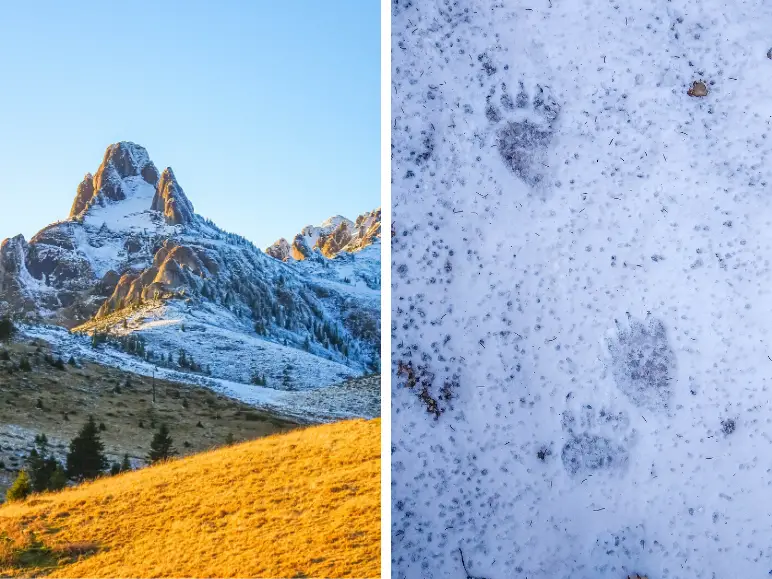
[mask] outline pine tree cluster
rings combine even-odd
[[[91,415],[70,444],[64,465],[54,457],[50,449],[48,440],[45,434],[36,435],[33,445],[25,461],[24,467],[6,493],[6,501],[23,500],[32,494],[63,489],[69,481],[81,482],[99,477],[108,473],[114,475],[131,470],[132,466],[128,454],[124,454],[122,461],[109,464],[104,452],[104,446],[99,433],[107,429],[102,422],[98,424]],[[150,464],[172,458],[177,453],[167,425],[163,424],[152,439],[147,459]]]

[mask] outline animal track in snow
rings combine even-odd
[[[644,525],[638,524],[633,527],[627,526],[614,532],[608,531],[599,535],[591,549],[591,559],[595,565],[593,570],[597,573],[606,573],[621,577],[627,577],[629,572],[634,569],[636,562],[641,561],[645,554],[648,541]],[[630,577],[636,577],[636,574],[631,574]]]
[[[532,99],[526,91],[524,83],[520,80],[518,91],[514,99],[505,83],[492,87],[486,99],[486,118],[494,124],[504,123],[496,129],[497,147],[505,166],[529,185],[534,186],[543,179],[543,158],[555,131],[555,125],[560,112],[560,106],[544,88],[537,84]],[[496,93],[499,92],[498,105],[496,103]]]
[[[567,408],[562,417],[562,428],[569,438],[562,448],[561,457],[564,468],[570,475],[585,474],[600,470],[625,470],[629,461],[629,452],[628,447],[632,441],[635,431],[628,434],[630,421],[625,411],[615,412],[603,407],[597,411],[592,405],[586,404],[577,412]]]
[[[665,327],[662,321],[648,316],[645,322],[636,319],[629,315],[626,325],[617,321],[617,329],[616,336],[608,340],[607,345],[611,358],[612,373],[619,390],[627,396],[634,405],[655,411],[667,409],[673,394],[672,384],[675,368],[675,355],[668,341]]]

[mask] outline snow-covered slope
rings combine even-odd
[[[175,371],[224,380],[280,390],[301,390],[325,387],[379,368],[379,256],[371,253],[360,259],[342,257],[339,265],[317,253],[315,266],[281,262],[266,255],[244,238],[224,231],[196,213],[170,167],[159,173],[143,147],[123,141],[109,147],[98,170],[79,184],[69,219],[45,227],[27,243],[21,235],[0,244],[0,314],[9,313],[28,322],[56,323],[79,333],[97,334],[96,343],[109,337],[106,347],[122,345],[149,362]]]
[[[249,349],[233,349],[226,360],[220,355],[213,358],[213,365],[218,366],[235,362],[235,367],[242,367],[245,361],[261,371],[268,380],[268,387],[252,384],[240,377],[236,380],[216,377],[200,372],[192,373],[175,365],[159,365],[158,360],[147,360],[107,344],[94,347],[90,338],[81,334],[71,333],[60,327],[41,324],[30,325],[20,324],[19,329],[24,338],[42,339],[50,343],[54,354],[65,359],[88,360],[134,373],[203,386],[232,398],[297,419],[310,422],[329,421],[355,417],[373,418],[380,415],[380,400],[379,377],[355,377],[349,369],[340,365],[320,363],[294,349],[263,341],[252,341]],[[193,328],[194,337],[184,347],[196,360],[204,360],[212,344],[206,344],[194,334],[209,331],[209,326],[200,325]],[[213,336],[215,340],[224,340],[218,349],[221,353],[236,342],[250,342],[250,337],[221,328]],[[289,365],[290,390],[276,386],[284,380],[283,371]],[[186,339],[190,334],[180,328],[179,321],[172,319],[170,325]],[[265,360],[275,356],[284,366]],[[326,380],[330,381],[328,385],[320,386]],[[167,334],[164,339],[175,339]]]
[[[393,328],[393,567],[395,577],[489,577],[620,579],[636,572],[651,578],[762,577],[772,571],[772,507],[769,503],[772,410],[770,406],[772,247],[772,59],[772,5],[759,0],[737,3],[691,0],[575,3],[564,0],[423,2],[393,1]],[[699,80],[705,80],[708,96],[695,98],[686,93]]]

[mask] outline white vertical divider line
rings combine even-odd
[[[381,450],[381,545],[382,578],[386,579],[391,577],[391,375],[391,236],[392,226],[391,203],[391,0],[381,0],[381,167],[382,253],[381,260],[382,274],[381,293],[381,420],[382,427]]]

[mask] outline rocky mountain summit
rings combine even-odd
[[[372,252],[360,259],[347,253],[340,261],[329,257],[366,248],[380,235],[379,211],[359,217],[355,223],[335,217],[316,230],[302,233],[314,242],[299,246],[320,261],[315,268],[299,267],[298,259],[272,251],[271,258],[241,236],[224,231],[198,214],[169,166],[160,173],[143,147],[127,141],[109,145],[98,169],[79,183],[68,219],[45,227],[28,241],[18,235],[0,243],[0,315],[9,314],[28,323],[58,325],[79,332],[135,336],[167,357],[190,345],[191,339],[178,340],[176,334],[190,327],[224,335],[234,348],[282,350],[273,360],[283,367],[267,369],[275,375],[274,386],[310,386],[313,374],[286,379],[299,368],[313,369],[315,359],[328,366],[322,374],[329,383],[367,371],[377,364],[379,348],[379,257]],[[212,375],[242,383],[250,381],[254,367],[246,368],[236,355],[232,364],[211,363]],[[194,354],[200,362],[226,358],[211,340],[202,340]]]
[[[294,260],[301,261],[309,258],[316,252],[327,258],[333,258],[343,252],[351,253],[362,250],[380,239],[381,229],[381,210],[379,208],[373,211],[362,214],[353,222],[339,215],[330,218],[318,226],[307,225],[293,239],[291,243],[284,238],[278,240],[265,250],[267,254],[282,261]]]

